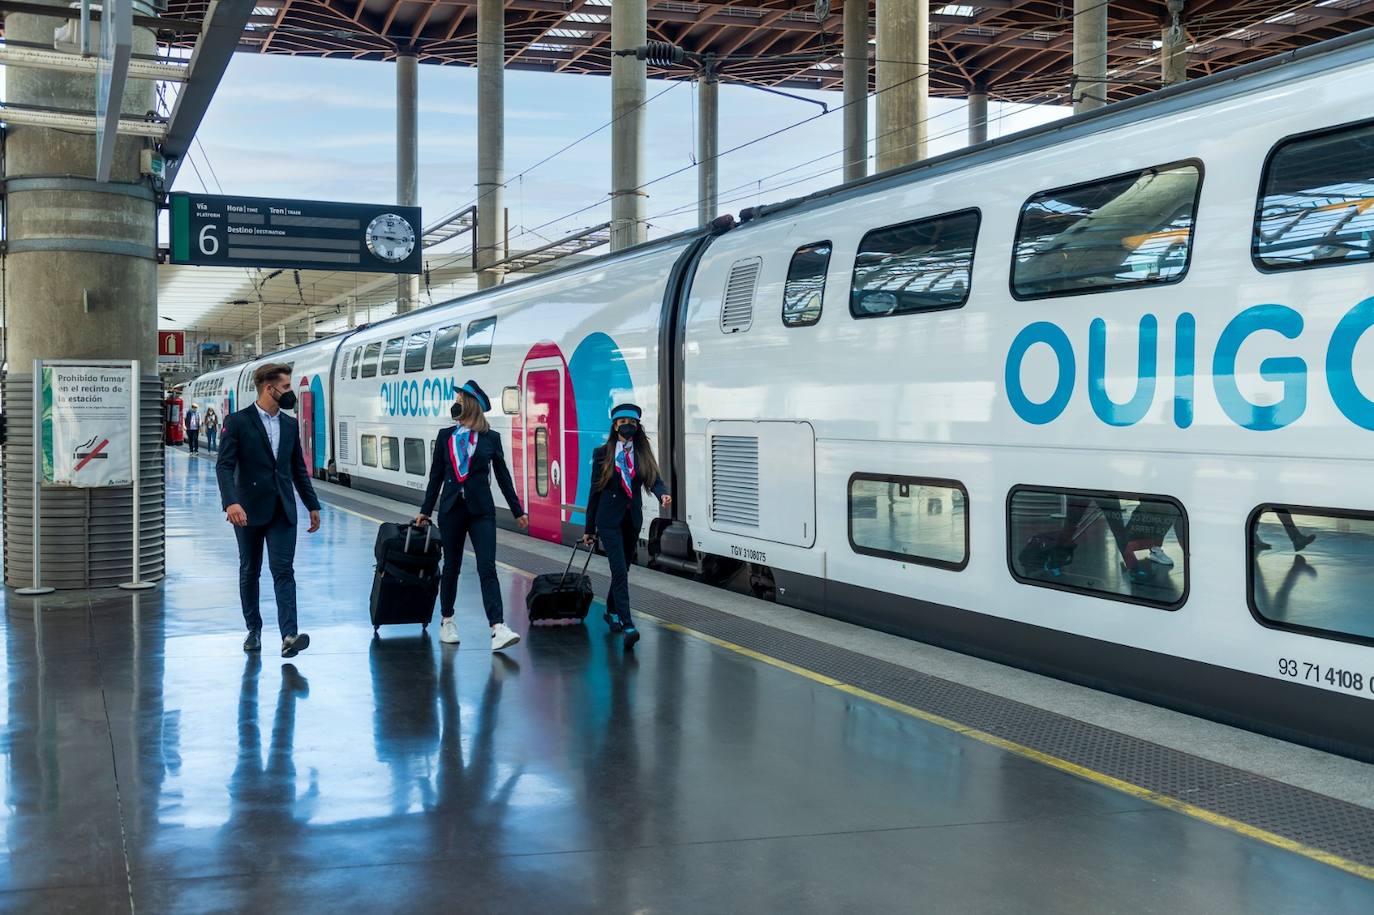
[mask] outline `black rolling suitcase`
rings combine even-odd
[[[425,628],[432,620],[440,582],[441,545],[433,536],[433,524],[421,530],[411,524],[383,523],[379,530],[375,546],[376,567],[370,602],[371,619],[375,635],[380,625],[418,624]]]
[[[571,569],[580,544],[575,543],[567,567],[562,574],[552,573],[536,576],[526,597],[529,621],[533,625],[574,625],[584,621],[593,599],[593,592],[590,579],[586,572],[594,549],[588,546],[588,553],[582,572],[571,574]]]

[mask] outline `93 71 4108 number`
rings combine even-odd
[[[1352,671],[1289,658],[1280,658],[1278,662],[1279,673],[1288,678],[1350,691],[1362,692],[1367,689],[1374,695],[1374,675],[1366,675],[1356,671]]]

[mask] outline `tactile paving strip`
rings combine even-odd
[[[915,708],[1301,844],[1362,865],[1374,866],[1374,810],[1352,804],[1003,697],[657,592],[642,582],[635,585],[634,606],[652,615]],[[563,571],[563,564],[502,543],[502,559],[535,574]],[[604,594],[610,578],[593,570],[589,573],[600,594]]]

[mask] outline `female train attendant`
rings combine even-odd
[[[631,617],[628,588],[628,567],[634,560],[639,535],[643,523],[642,490],[649,490],[665,508],[671,504],[650,444],[640,421],[643,411],[632,403],[614,407],[611,415],[612,427],[608,442],[594,451],[591,476],[592,490],[586,513],[587,522],[582,541],[590,546],[599,535],[608,558],[612,579],[608,595],[606,620],[613,631],[624,630],[626,650],[634,647],[640,637]]]
[[[475,553],[485,612],[491,628],[491,650],[500,650],[516,644],[520,637],[504,624],[503,603],[495,565],[496,538],[495,507],[490,488],[490,476],[492,469],[510,510],[523,530],[529,525],[505,461],[500,435],[491,429],[484,414],[491,406],[488,396],[475,381],[469,380],[459,389],[458,400],[450,410],[458,425],[439,432],[431,462],[428,486],[416,525],[426,526],[437,502],[440,508],[439,524],[444,556],[440,592],[441,618],[440,641],[457,645],[460,640],[454,612],[464,539],[470,539]]]

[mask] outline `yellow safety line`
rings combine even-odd
[[[862,688],[770,656],[757,651],[660,618],[640,610],[639,615],[653,620],[662,627],[835,689],[853,696],[1028,759],[1244,836],[1285,850],[1369,880],[1374,880],[1374,867],[1361,864],[1173,797],[1126,781],[898,701],[874,693]],[[382,520],[339,505],[330,505],[336,509],[379,524]],[[530,579],[536,577],[526,570],[498,561],[497,566]]]

